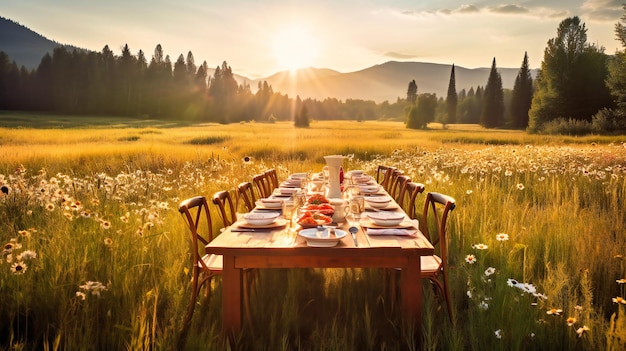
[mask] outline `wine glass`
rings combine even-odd
[[[365,204],[364,197],[361,195],[354,195],[350,198],[349,202],[350,214],[351,212],[354,222],[359,223],[360,221],[361,215],[365,210]]]

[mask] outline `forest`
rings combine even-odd
[[[35,71],[20,67],[0,50],[0,110],[39,112],[57,114],[97,116],[120,116],[144,119],[175,119],[189,121],[221,123],[291,121],[307,121],[296,125],[307,126],[309,120],[403,120],[409,128],[426,128],[429,122],[479,124],[487,128],[525,129],[534,133],[561,133],[568,134],[613,133],[625,130],[626,90],[626,58],[623,52],[607,56],[603,48],[587,42],[587,28],[578,17],[570,17],[560,23],[555,37],[548,41],[539,73],[535,81],[531,78],[527,54],[523,59],[513,90],[503,88],[494,57],[487,84],[456,92],[453,67],[447,97],[439,97],[431,93],[418,93],[419,82],[410,80],[406,91],[399,91],[397,101],[380,103],[357,99],[340,100],[333,98],[319,100],[289,96],[276,91],[266,82],[259,83],[254,94],[248,83],[239,84],[235,79],[231,68],[226,61],[215,68],[212,75],[207,62],[197,65],[190,50],[185,58],[181,53],[174,63],[158,44],[149,61],[142,49],[134,56],[127,44],[118,56],[107,45],[99,52],[61,47],[44,56]],[[625,31],[621,22],[616,24],[617,39],[624,43]]]

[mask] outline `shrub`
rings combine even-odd
[[[542,134],[556,134],[567,135],[580,136],[592,133],[592,123],[585,121],[572,119],[559,118],[545,123],[541,129]]]

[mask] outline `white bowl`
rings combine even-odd
[[[318,233],[317,228],[313,228],[309,229],[304,229],[299,232],[299,235],[305,238],[308,246],[315,247],[333,247],[337,245],[341,239],[345,237],[347,234],[345,231],[337,229],[334,230],[334,235],[329,235],[329,229],[327,228],[322,231]]]
[[[383,226],[395,226],[401,223],[405,219],[405,215],[401,213],[384,211],[385,212],[379,212],[367,213],[367,215],[376,225]]]
[[[280,213],[272,212],[252,212],[244,214],[243,218],[248,224],[258,226],[267,225],[275,221],[278,217]]]
[[[379,191],[381,187],[379,186],[381,185],[359,185],[361,192],[366,193],[375,193]]]
[[[383,208],[387,207],[390,203],[392,199],[386,196],[371,196],[369,197],[365,197],[365,200],[368,205],[374,208]]]
[[[299,188],[293,188],[279,187],[278,189],[281,194],[285,194],[285,195],[289,194],[293,194],[299,191],[301,189]]]
[[[350,173],[352,176],[362,176],[364,173],[364,171],[362,170],[351,170]]]
[[[262,198],[257,201],[257,205],[260,204],[264,207],[272,209],[281,209],[282,207],[283,200],[278,199]]]
[[[307,173],[294,173],[292,174],[291,174],[290,178],[297,179],[302,179],[307,178]]]

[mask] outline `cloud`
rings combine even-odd
[[[387,52],[383,54],[385,55],[384,56],[396,59],[414,59],[418,57],[417,55],[408,54],[393,52]]]
[[[481,11],[474,5],[470,5],[464,4],[466,5],[463,5],[457,9],[452,12],[459,13],[476,13]]]
[[[498,5],[496,6],[490,7],[489,6],[488,11],[495,13],[502,14],[517,14],[528,13],[529,9],[525,7],[518,5]]]
[[[601,21],[618,21],[624,13],[622,7],[622,0],[587,0],[582,4],[581,9],[585,10],[585,15],[592,20]]]

